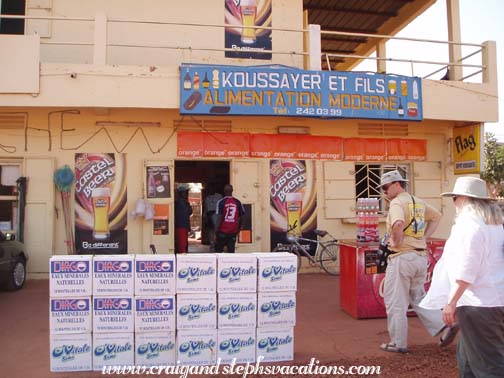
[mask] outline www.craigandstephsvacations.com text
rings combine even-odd
[[[113,375],[135,374],[142,375],[173,375],[179,378],[187,378],[188,375],[203,375],[207,376],[224,375],[238,375],[244,378],[251,375],[275,376],[301,375],[312,376],[329,375],[364,376],[377,376],[381,374],[381,366],[370,366],[366,365],[352,366],[326,365],[320,365],[318,360],[311,358],[310,362],[304,365],[261,365],[262,359],[261,355],[256,363],[236,364],[235,358],[230,364],[222,365],[219,358],[216,364],[211,366],[178,365],[159,365],[155,366],[129,365],[107,365],[102,368],[102,374]]]

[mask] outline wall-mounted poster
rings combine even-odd
[[[154,204],[154,208],[153,231],[153,235],[169,235],[169,204]]]
[[[317,201],[315,167],[314,161],[308,160],[270,160],[270,185],[271,245],[271,249],[277,248],[279,244],[287,244],[287,237],[289,234],[311,239],[316,239],[314,232],[317,226]],[[311,252],[315,252],[316,243],[311,243]]]
[[[109,153],[76,153],[75,158],[75,223],[76,249],[79,254],[127,254],[127,196],[125,155]]]
[[[225,29],[225,47],[233,50],[225,52],[225,58],[245,58],[271,60],[272,56],[271,53],[261,53],[261,51],[272,50],[271,29],[262,29],[253,27],[272,27],[272,0],[225,0],[225,22],[227,25]]]
[[[242,223],[242,226],[238,236],[238,242],[241,243],[252,243],[252,205],[250,204],[243,204],[243,205],[245,211]]]
[[[170,175],[168,166],[147,166],[147,175],[146,179],[147,191],[147,198],[170,198]]]
[[[454,174],[461,174],[478,173],[482,170],[481,163],[481,155],[482,147],[480,142],[481,138],[481,128],[479,124],[472,125],[461,127],[455,127],[453,130],[453,153],[455,165],[454,170]]]

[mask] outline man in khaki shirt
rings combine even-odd
[[[441,213],[424,201],[406,192],[406,184],[408,180],[404,179],[398,171],[394,170],[382,175],[380,186],[390,203],[387,219],[388,248],[395,254],[390,255],[386,271],[384,287],[384,299],[386,307],[388,331],[391,341],[380,346],[382,350],[391,352],[406,353],[408,328],[407,311],[410,304],[430,334],[434,336],[441,334],[443,330],[446,330],[441,338],[440,346],[445,346],[452,342],[457,330],[446,327],[442,319],[441,310],[427,310],[418,306],[425,295],[424,285],[427,275],[428,260],[426,246],[426,241],[435,231],[440,221]]]

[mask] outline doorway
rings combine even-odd
[[[175,168],[174,173],[175,181],[175,185],[182,184],[189,184],[190,191],[189,196],[189,201],[192,207],[193,213],[191,220],[191,227],[189,241],[189,253],[201,253],[210,252],[211,238],[209,237],[210,233],[211,225],[205,215],[206,198],[209,194],[209,188],[214,188],[215,192],[223,194],[224,185],[230,183],[230,161],[211,161],[181,160],[175,162]]]

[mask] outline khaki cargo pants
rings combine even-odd
[[[384,290],[384,299],[386,307],[388,331],[392,343],[401,348],[407,348],[408,327],[407,312],[409,305],[410,305],[424,325],[429,333],[433,336],[437,334],[444,326],[441,310],[430,310],[418,307],[425,294],[424,286],[427,273],[428,259],[424,252],[419,252],[413,251],[390,258],[389,259],[385,277]]]

